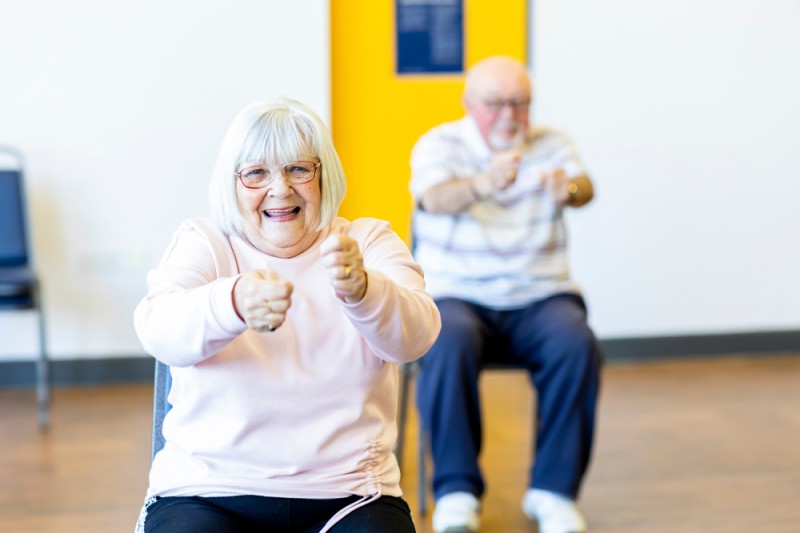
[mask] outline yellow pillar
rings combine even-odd
[[[394,0],[330,0],[331,37],[331,122],[333,137],[347,177],[348,189],[340,214],[346,218],[373,217],[388,220],[399,235],[407,240],[412,206],[408,185],[410,174],[409,160],[412,147],[421,134],[439,123],[460,118],[464,113],[461,103],[463,74],[399,75],[395,73]],[[527,0],[465,0],[464,14],[465,68],[488,56],[502,54],[526,60]]]

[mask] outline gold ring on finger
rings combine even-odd
[[[351,269],[350,265],[344,265],[344,277],[345,279],[349,279],[350,277]]]

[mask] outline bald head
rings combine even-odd
[[[531,94],[531,83],[525,67],[521,62],[513,58],[505,56],[494,56],[482,60],[471,67],[467,74],[465,82],[465,97],[473,96],[481,98],[500,92],[512,93],[530,98]]]
[[[513,58],[504,56],[492,56],[477,63],[467,72],[463,100],[466,110],[475,121],[482,136],[490,148],[495,151],[509,150],[523,142],[527,133],[529,121],[528,115],[531,96],[531,82],[525,67],[521,62]]]

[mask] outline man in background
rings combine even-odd
[[[478,377],[487,363],[509,363],[527,369],[537,392],[536,451],[522,503],[523,512],[538,523],[540,533],[586,532],[587,524],[575,504],[588,465],[592,448],[602,357],[598,342],[588,325],[584,301],[568,273],[564,210],[585,206],[593,197],[593,186],[568,138],[550,129],[529,126],[531,83],[523,64],[511,58],[499,56],[482,60],[467,72],[463,102],[468,114],[460,120],[440,125],[423,135],[413,149],[411,189],[415,201],[414,228],[415,255],[425,272],[426,286],[436,300],[442,316],[442,329],[438,340],[423,359],[418,386],[418,407],[432,446],[435,507],[433,522],[435,532],[476,532],[479,528],[480,500],[486,487],[478,465],[482,434]]]

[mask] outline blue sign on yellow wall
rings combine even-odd
[[[396,73],[401,74],[434,73],[463,73],[464,61],[463,0],[395,0],[396,53]]]

